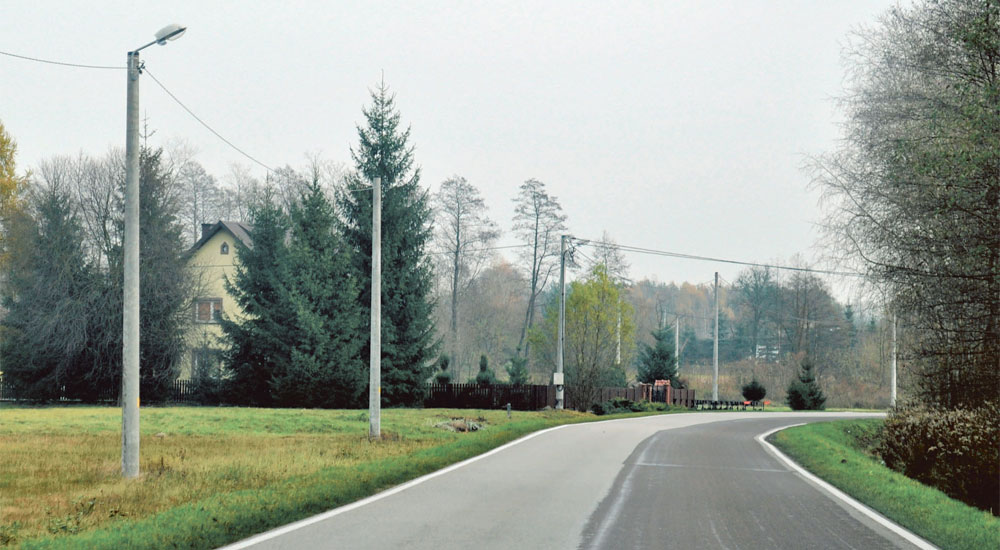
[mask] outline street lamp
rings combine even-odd
[[[139,328],[140,324],[139,303],[139,116],[138,78],[143,68],[138,56],[140,51],[154,44],[165,45],[167,41],[176,40],[187,28],[174,24],[163,28],[155,34],[155,40],[133,51],[128,52],[127,80],[126,178],[125,201],[123,328],[123,375],[121,392],[122,406],[122,473],[125,478],[137,477],[139,473],[139,414],[140,360]]]

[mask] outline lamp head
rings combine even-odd
[[[155,35],[156,43],[160,45],[165,45],[167,41],[171,41],[177,39],[186,31],[186,27],[183,27],[177,24],[171,24],[159,30]]]

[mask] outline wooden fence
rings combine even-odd
[[[66,403],[80,402],[105,403],[119,403],[119,387],[106,389],[95,396],[85,399],[66,396],[64,387],[55,401]],[[176,380],[171,383],[169,390],[169,397],[165,400],[169,402],[193,402],[192,393],[193,388],[191,380]],[[18,401],[25,400],[16,387],[0,380],[0,401]]]
[[[531,385],[515,386],[500,384],[483,385],[477,384],[430,384],[423,405],[429,408],[476,408],[491,409],[504,408],[508,402],[513,410],[538,410],[546,407],[555,407],[556,389],[551,385]],[[641,384],[633,387],[603,387],[598,392],[597,401],[602,402],[617,398],[628,399],[632,401],[651,401],[693,408],[695,404],[695,390],[690,390]],[[568,409],[577,408],[571,389],[567,389],[564,395],[564,408]]]
[[[549,386],[537,385],[473,384],[432,384],[427,387],[427,392],[424,402],[424,407],[433,408],[471,408],[492,409],[505,408],[509,402],[513,410],[538,410],[546,407]]]
[[[431,384],[426,387],[426,393],[423,406],[429,408],[462,408],[503,409],[510,403],[512,410],[536,410],[555,406],[555,386],[548,385],[464,384]],[[606,387],[599,390],[598,401],[602,402],[617,398],[622,398],[634,401],[650,401],[692,408],[697,406],[706,408],[706,402],[695,400],[695,390],[641,384],[633,387]],[[167,402],[181,403],[194,401],[194,386],[192,380],[175,380],[171,385]],[[21,400],[16,388],[0,381],[0,401],[16,401]],[[87,402],[118,403],[118,387],[109,389]],[[568,388],[565,394],[564,408],[571,409],[576,407],[572,391]],[[58,402],[78,402],[82,400],[67,397],[63,394],[58,398]]]

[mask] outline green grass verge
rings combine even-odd
[[[69,535],[32,537],[15,541],[16,549],[214,548],[346,504],[476,455],[540,429],[572,423],[643,416],[658,413],[637,413],[601,416],[568,412],[515,413],[512,420],[500,423],[501,414],[491,411],[446,411],[432,410],[385,410],[383,417],[384,434],[386,418],[399,417],[388,440],[376,443],[360,442],[355,445],[396,446],[392,438],[423,437],[441,438],[439,442],[411,453],[388,456],[375,452],[374,459],[351,465],[336,465],[293,476],[255,488],[219,492],[139,518],[116,519],[101,526]],[[150,408],[144,411],[144,431],[155,429],[202,436],[213,434],[259,433],[264,437],[329,429],[334,431],[350,426],[351,431],[367,432],[360,411],[296,411],[175,407],[162,409]],[[4,429],[11,437],[24,436],[39,430],[88,434],[108,431],[107,417],[115,411],[97,407],[42,408],[55,416],[40,423],[19,419],[32,410],[7,410]],[[480,414],[498,418],[481,431],[465,434],[450,434],[432,426],[430,418],[443,412],[474,418]]]
[[[924,485],[884,466],[871,450],[883,421],[879,419],[815,423],[781,431],[768,438],[777,447],[807,469],[848,494],[913,532],[943,549],[978,550],[1000,548],[1000,518],[951,498],[936,489]]]

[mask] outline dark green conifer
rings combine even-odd
[[[640,382],[651,384],[656,380],[670,380],[672,385],[676,386],[677,382],[672,339],[672,331],[665,327],[652,332],[655,342],[653,347],[645,343],[640,344],[638,368],[638,378]]]
[[[372,193],[356,191],[368,186],[377,178],[381,178],[382,202],[381,252],[382,272],[382,343],[381,381],[383,403],[389,405],[416,405],[422,402],[424,392],[423,385],[432,372],[431,360],[437,352],[432,315],[432,267],[425,250],[431,238],[431,213],[426,190],[419,185],[419,169],[414,167],[412,146],[408,142],[410,130],[400,128],[400,116],[395,109],[393,97],[384,84],[371,94],[372,104],[363,110],[367,124],[358,127],[359,145],[352,152],[356,170],[347,182],[347,188],[338,194],[337,204],[342,220],[342,236],[352,255],[353,272],[359,286],[358,304],[362,311],[369,311],[371,301]],[[361,358],[367,361],[370,340],[364,336]]]

